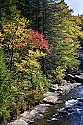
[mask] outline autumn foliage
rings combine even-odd
[[[25,31],[25,35],[26,37],[22,40],[24,41],[18,41],[20,42],[17,41],[19,38],[19,36],[15,36],[16,40],[17,39],[15,42],[15,46],[19,48],[25,47],[23,48],[26,49],[27,49],[27,46],[31,46],[29,45],[34,46],[37,48],[41,49],[45,49],[49,52],[47,53],[50,53],[50,50],[48,46],[48,40],[46,40],[44,39],[44,35],[41,33],[37,33],[39,32],[32,29],[27,29],[29,30],[25,29],[25,30],[24,33]]]
[[[10,109],[9,101],[11,100],[11,107],[14,107],[14,111],[15,109],[16,111],[14,115],[16,115],[20,113],[23,110],[29,109],[35,105],[35,103],[39,103],[37,102],[42,99],[44,91],[45,91],[49,88],[45,87],[48,86],[49,83],[46,77],[41,69],[41,64],[40,60],[47,54],[42,50],[46,50],[50,55],[50,50],[48,44],[48,40],[45,40],[44,35],[41,33],[37,33],[39,32],[32,29],[28,29],[26,28],[26,24],[29,24],[29,21],[28,21],[23,17],[24,18],[16,16],[15,18],[8,22],[3,21],[2,26],[2,32],[0,32],[0,46],[2,51],[0,51],[6,54],[4,56],[0,55],[2,59],[3,58],[4,58],[3,63],[5,59],[5,64],[8,64],[7,67],[10,71],[8,72],[12,75],[10,79],[14,79],[13,83],[12,80],[10,82],[12,83],[8,86],[10,87],[9,90],[4,93],[4,97],[10,90],[8,97],[6,97],[11,99],[9,100],[7,98],[5,105],[6,108],[9,108],[9,110],[5,109],[4,110],[3,101],[0,108],[3,109],[0,111],[1,115],[1,116],[5,117],[5,115],[2,114],[6,111],[7,111],[6,116],[6,120],[11,116],[10,112],[13,112],[11,108]],[[4,83],[3,81],[1,86],[4,90]],[[1,91],[1,97],[3,93]],[[10,98],[10,94],[11,92],[11,96]],[[12,98],[14,99],[12,102]]]
[[[79,17],[80,16],[72,16],[72,11],[63,0],[58,5],[57,2],[49,0],[43,1],[45,0],[24,0],[26,1],[20,0],[1,0],[0,7],[1,5],[0,27],[1,25],[0,34],[0,121],[4,125],[11,120],[16,119],[19,114],[24,112],[24,111],[33,109],[34,106],[42,101],[45,92],[48,91],[51,84],[58,84],[63,83],[63,80],[67,73],[71,73],[71,71],[77,70],[79,65],[78,54],[77,48],[80,48],[79,39],[83,42],[83,16]]]

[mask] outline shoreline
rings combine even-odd
[[[12,122],[8,123],[6,124],[8,125],[29,125],[29,123],[35,122],[36,119],[42,119],[44,118],[43,113],[45,113],[48,109],[50,107],[58,103],[63,103],[59,101],[59,96],[67,93],[72,89],[78,86],[82,85],[82,83],[75,82],[73,83],[68,82],[70,81],[63,80],[63,84],[59,86],[56,84],[52,84],[50,90],[52,90],[47,92],[46,91],[45,96],[43,100],[43,103],[41,103],[37,105],[29,112],[30,111],[25,111],[24,113],[20,114],[19,118],[16,118],[18,119]]]

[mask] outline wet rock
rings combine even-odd
[[[9,125],[28,125],[28,123],[21,119],[17,120],[15,120],[15,121],[10,123]]]
[[[35,117],[35,119],[43,119],[45,117],[41,114],[37,114]]]
[[[64,93],[64,94],[68,92],[71,88],[71,85],[69,84],[67,84],[63,86],[59,86],[59,91],[63,91],[61,92]]]
[[[73,84],[73,88],[81,85],[83,83],[78,82],[80,83],[76,82],[74,83]]]
[[[32,113],[32,114],[29,113],[28,115],[27,111],[25,114],[25,111],[22,115],[21,113],[21,119],[28,123],[32,122],[33,121],[34,123],[34,119],[36,115],[35,113],[37,112]],[[31,111],[33,112],[33,110]]]
[[[76,98],[81,102],[83,102],[83,98]]]
[[[60,91],[64,92],[64,86],[59,86],[58,91]]]
[[[79,106],[83,106],[83,98],[77,98],[78,102],[77,106],[78,105]]]
[[[29,118],[30,114],[28,111],[26,111],[20,115],[22,117]]]
[[[83,109],[78,108],[75,110],[79,113],[83,111]]]
[[[32,123],[33,122],[37,119],[41,119],[45,117],[40,113],[42,113],[47,112],[45,111],[49,108],[48,107],[52,106],[49,104],[40,104],[36,106],[31,112],[25,111],[25,112],[21,114],[19,119],[14,121],[14,122],[9,123],[6,125],[28,125],[28,123]]]
[[[58,84],[51,84],[50,90],[53,91],[53,92],[58,90]]]
[[[58,96],[60,94],[57,92],[47,92],[46,91],[45,96]]]
[[[72,84],[75,80],[75,79],[74,75],[70,74],[67,74],[67,77],[66,75],[65,80],[70,81]]]
[[[56,104],[56,102],[58,99],[58,97],[56,96],[51,96],[53,95],[49,96],[48,96],[43,99],[44,102],[51,104]]]
[[[37,110],[33,109],[30,113],[30,117],[31,116],[35,117],[36,115],[37,114],[38,114]]]
[[[46,91],[45,96],[54,96],[54,92],[47,92]]]
[[[52,121],[57,121],[58,119],[54,117],[55,118],[51,118]]]
[[[66,107],[69,107],[78,103],[78,100],[77,99],[75,100],[76,99],[72,99],[65,102]]]
[[[70,74],[67,74],[67,77],[74,79],[75,78],[74,75]]]
[[[48,104],[55,104],[58,99],[58,95],[60,95],[60,93],[54,92],[46,92],[45,96],[47,96],[43,99],[43,103],[44,102]]]
[[[78,83],[79,82],[83,83],[83,75],[75,75],[75,79]]]
[[[46,110],[52,105],[48,104],[41,104],[37,105],[34,109],[39,113],[43,113],[47,111]]]

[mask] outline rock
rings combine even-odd
[[[64,86],[59,86],[58,91],[64,91]]]
[[[33,116],[31,115],[30,114],[28,111],[26,111],[20,115],[22,120],[26,121],[28,123],[33,120]]]
[[[48,108],[48,107],[52,106],[49,104],[41,104],[37,105],[34,109],[39,113],[44,113]]]
[[[83,98],[76,98],[81,102],[83,102]]]
[[[75,75],[75,79],[78,83],[79,82],[83,83],[83,75]]]
[[[47,92],[46,91],[45,96],[58,96],[60,94],[56,92]]]
[[[52,104],[56,104],[56,102],[58,99],[58,97],[56,96],[47,96],[49,97],[45,97],[43,100],[44,102]]]
[[[66,107],[69,107],[78,103],[78,100],[76,99],[72,99],[65,102]]]
[[[71,86],[70,84],[67,84],[63,86],[59,86],[59,89],[58,90],[63,92],[61,93],[65,93],[64,94],[68,91],[70,90]]]
[[[45,96],[54,96],[54,92],[47,92],[46,91]]]
[[[41,114],[37,114],[35,118],[36,119],[43,119],[45,117]]]
[[[58,119],[54,117],[55,118],[50,119],[53,121],[59,120]]]
[[[62,84],[63,86],[69,83],[71,81],[67,81],[63,79],[62,82]]]
[[[83,111],[83,109],[81,109],[77,108],[76,110],[78,113]]]
[[[47,96],[42,100],[46,103],[53,104],[55,104],[58,99],[58,95],[61,93],[53,92],[55,93],[51,92],[46,92],[45,96]]]
[[[75,79],[74,75],[70,74],[66,74],[68,75],[65,77],[65,80],[70,81],[72,83],[73,83]]]
[[[23,117],[27,117],[31,114],[27,111],[26,111],[19,116]]]
[[[83,76],[83,73],[81,73],[79,74]]]
[[[74,85],[74,87],[79,86],[83,83],[79,83],[75,82]]]
[[[10,123],[9,125],[28,125],[28,123],[21,119],[17,120],[15,120],[15,121]]]
[[[37,114],[38,114],[37,110],[33,109],[30,113],[30,117],[31,116],[35,117],[36,115]]]
[[[64,88],[65,92],[69,91],[71,87],[71,85],[67,84],[69,85],[65,85]]]
[[[74,79],[75,78],[74,75],[70,74],[67,74],[68,77]]]
[[[59,90],[58,89],[58,84],[51,84],[50,90],[53,91]]]

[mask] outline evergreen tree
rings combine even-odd
[[[57,11],[53,12],[51,16],[52,21],[49,21],[49,28],[48,32],[47,39],[49,39],[49,44],[50,44],[52,49],[51,50],[51,54],[47,56],[45,64],[45,68],[47,72],[47,74],[52,74],[53,78],[60,80],[60,79],[64,78],[66,71],[77,68],[79,64],[79,61],[76,59],[78,58],[77,49],[79,47],[78,36],[82,36],[81,33],[81,27],[78,26],[77,23],[73,21],[73,16],[71,14],[72,10],[69,10],[69,9],[67,5],[64,1],[59,4],[53,4],[54,7],[57,8]]]

